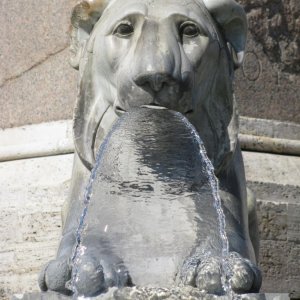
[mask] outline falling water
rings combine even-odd
[[[230,296],[233,295],[229,280],[232,273],[228,263],[229,253],[229,246],[226,231],[225,218],[219,193],[219,184],[214,172],[214,168],[210,160],[208,159],[204,145],[198,133],[191,123],[180,113],[173,113],[178,117],[188,130],[192,139],[194,140],[195,144],[199,146],[199,153],[203,162],[203,165],[207,175],[214,203],[213,206],[217,214],[217,223],[221,244],[221,250],[222,262],[221,266],[222,270],[222,286],[226,294]],[[83,233],[87,225],[87,220],[88,211],[93,193],[93,188],[94,182],[97,178],[97,175],[101,169],[103,164],[103,156],[108,150],[111,138],[115,131],[123,125],[127,123],[123,121],[127,118],[126,116],[119,119],[114,125],[101,145],[97,155],[95,165],[92,171],[85,191],[83,211],[80,218],[79,225],[76,232],[76,243],[72,257],[72,265],[73,269],[72,276],[69,287],[74,293],[75,297],[79,296],[76,289],[76,283],[78,280],[78,266],[81,256],[85,253],[85,248],[82,244]],[[122,141],[122,135],[120,138]],[[147,147],[147,144],[143,146]]]
[[[75,234],[76,242],[71,260],[72,268],[73,266],[72,272],[72,276],[71,280],[68,285],[68,288],[73,291],[75,300],[79,296],[76,287],[76,283],[78,280],[78,264],[80,261],[80,257],[85,253],[85,247],[81,245],[83,233],[86,226],[87,226],[86,222],[86,218],[88,211],[89,206],[93,191],[93,184],[95,180],[98,171],[102,163],[103,153],[105,153],[107,147],[111,136],[114,132],[120,125],[124,119],[119,119],[113,126],[106,138],[104,140],[100,147],[96,157],[95,164],[93,168],[87,185],[85,190],[83,203],[84,205],[82,213],[79,220],[79,224]]]
[[[222,286],[226,294],[233,297],[234,293],[233,293],[229,279],[232,275],[232,271],[228,263],[229,253],[229,244],[226,232],[226,224],[225,217],[219,192],[219,182],[214,172],[214,168],[212,163],[208,157],[205,147],[198,133],[192,124],[180,113],[175,113],[181,117],[183,121],[190,130],[192,135],[195,139],[199,146],[199,152],[204,162],[206,170],[214,201],[214,206],[216,210],[218,218],[219,232],[222,244],[222,273],[225,276],[222,276]]]

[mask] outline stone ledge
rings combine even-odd
[[[54,122],[44,123],[0,130],[0,161],[9,161],[19,159],[38,157],[55,155],[69,153],[73,153],[74,149],[72,127],[72,120],[63,120]]]
[[[232,297],[226,296],[218,296],[206,294],[202,293],[196,289],[189,287],[168,289],[154,288],[134,288],[125,288],[119,290],[115,288],[110,289],[106,294],[100,296],[87,298],[85,299],[102,300],[169,300],[174,300],[178,299],[183,300],[232,300]],[[56,293],[50,292],[45,293],[38,293],[14,295],[11,300],[68,300],[73,298],[71,297],[64,296]],[[236,299],[245,300],[289,300],[290,298],[288,294],[282,294],[270,293],[264,294],[247,294],[241,295]],[[85,298],[78,297],[78,299],[83,299]]]
[[[72,120],[56,121],[0,130],[0,161],[8,161],[18,159],[30,158],[70,153],[74,151],[73,135],[72,128]],[[241,132],[239,136],[243,150],[252,150],[266,152],[272,152],[282,154],[289,154],[300,155],[300,141],[296,139],[300,137],[300,125],[275,121],[256,119],[241,117]]]
[[[240,129],[240,133],[250,135],[259,136],[263,136],[273,138],[281,139],[300,140],[300,124],[289,122],[284,122],[280,121],[263,119],[255,118],[240,116],[239,121]]]

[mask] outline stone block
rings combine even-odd
[[[296,187],[300,187],[300,182],[299,178],[300,170],[300,157],[294,156],[280,155],[265,153],[254,152],[250,152],[244,151],[243,154],[245,166],[246,177],[247,181],[254,182],[270,183],[275,184],[278,186],[283,186],[283,187],[287,185]],[[298,200],[300,196],[300,192],[298,188],[297,198]],[[273,199],[272,194],[270,195],[269,199]],[[272,193],[272,189],[270,189],[269,193]],[[290,175],[295,173],[295,176]]]
[[[300,202],[299,200],[299,204],[288,204],[288,240],[300,244],[300,217],[299,219],[300,213]],[[300,255],[299,257],[299,263],[300,261]]]
[[[0,251],[3,252],[12,251],[14,248],[14,243],[22,241],[22,233],[18,230],[15,229],[17,228],[21,228],[19,227],[18,216],[18,211],[15,209],[3,209],[1,210],[1,214],[0,221],[1,219],[0,234],[1,237],[0,242]]]
[[[69,38],[69,28],[71,8],[78,1],[74,0],[51,0],[53,1],[41,0],[37,1],[33,0],[20,1],[16,0],[2,0],[0,6],[0,34],[1,38],[0,45],[1,50],[0,61],[0,86],[6,82],[21,76],[21,75],[47,59],[50,56],[60,51],[68,46]]]
[[[37,274],[31,273],[16,273],[8,272],[4,278],[2,279],[1,277],[0,286],[0,299],[2,300],[6,300],[11,299],[14,294],[19,293],[31,293],[39,290],[39,289],[37,285]]]
[[[281,204],[263,201],[259,201],[257,205],[257,212],[259,223],[259,227],[260,237],[262,240],[285,241],[287,240],[287,225],[288,221],[287,210],[287,204]]]
[[[299,12],[300,6],[299,1],[295,0],[276,1],[246,0],[238,0],[244,7],[247,14],[249,26],[249,31],[247,49],[243,66],[238,71],[236,75],[236,94],[241,114],[252,117],[271,119],[294,122],[300,123],[300,104],[299,100],[300,86],[299,64],[300,60],[299,34],[300,21]]]
[[[0,253],[1,261],[0,268],[0,272],[7,273],[11,270],[11,266],[14,264],[15,260],[15,255],[14,251],[12,251],[4,252],[2,249]]]
[[[291,243],[287,243],[283,241],[262,240],[260,243],[260,261],[259,265],[262,270],[263,274],[263,281],[272,279],[272,283],[276,279],[281,280],[282,282],[280,286],[274,285],[271,290],[266,290],[269,292],[273,291],[276,292],[282,292],[282,288],[288,289],[288,286],[283,287],[283,280],[288,280],[289,276],[288,259],[290,255],[292,246]],[[285,290],[286,293],[289,290]]]
[[[285,122],[273,120],[262,119],[256,118],[252,118],[240,116],[239,121],[239,125],[240,133],[242,134],[258,136],[280,139],[296,140],[300,140],[300,124],[295,123],[291,122]]]
[[[281,292],[279,291],[283,291],[283,293],[287,293],[289,290],[289,280],[285,278],[271,277],[265,277],[262,284],[261,291],[262,292],[269,293],[267,292],[273,291],[279,293]]]
[[[293,246],[291,249],[290,256],[289,254],[288,261],[289,277],[292,278],[296,279],[298,280],[294,282],[298,282],[298,285],[299,283],[297,290],[299,290],[300,292],[300,245],[298,244],[293,244]],[[293,290],[292,287],[291,290]]]
[[[0,163],[0,173],[1,183],[0,194],[1,224],[0,233],[1,237],[0,242],[0,299],[6,300],[11,298],[12,294],[18,292],[23,293],[33,291],[38,291],[37,281],[37,277],[41,267],[51,259],[54,258],[61,235],[61,217],[60,219],[61,208],[67,196],[72,167],[73,155],[63,155],[57,156],[13,161]]]
[[[0,127],[4,128],[18,126],[24,124],[40,123],[45,121],[54,120],[66,119],[71,117],[77,92],[76,83],[76,71],[71,68],[68,63],[69,50],[67,49],[51,57],[43,63],[24,74],[19,78],[10,81],[0,88],[1,95],[0,102],[1,107],[0,118]]]
[[[287,156],[257,153],[243,152],[246,169],[247,184],[256,194],[258,201],[257,208],[258,220],[260,232],[260,266],[263,272],[263,277],[262,292],[290,292],[294,290],[298,290],[300,286],[299,254],[299,237],[300,231],[299,227],[300,191],[299,187],[300,183],[298,176],[299,172],[298,157]]]
[[[50,207],[46,211],[30,213],[24,213],[26,214],[20,213],[19,216],[19,223],[23,225],[21,230],[23,238],[23,242],[41,242],[50,240],[55,239],[59,240],[60,236],[61,222],[61,209],[57,208],[55,212]],[[52,228],[57,228],[54,233]]]
[[[259,181],[248,181],[247,186],[255,192],[257,199],[258,199],[275,203],[283,203],[298,204],[300,197],[300,191],[298,186],[286,185],[279,184],[263,182]]]
[[[11,271],[18,273],[34,274],[37,277],[42,266],[48,262],[51,258],[55,257],[56,252],[60,238],[54,240],[50,239],[42,243],[40,242],[29,242],[21,244],[16,245],[15,250],[15,259],[14,263],[11,267]]]

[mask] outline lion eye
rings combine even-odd
[[[194,23],[188,22],[184,22],[186,23],[181,24],[180,28],[180,32],[182,36],[193,37],[199,35],[199,29]]]
[[[122,23],[118,25],[114,31],[114,35],[115,34],[120,37],[127,37],[131,35],[134,31],[134,29],[132,25],[127,23]]]

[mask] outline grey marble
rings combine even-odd
[[[255,197],[247,196],[243,162],[238,141],[238,117],[232,86],[234,72],[243,62],[247,31],[246,13],[234,0],[171,0],[164,2],[157,0],[111,0],[91,0],[81,2],[73,9],[71,42],[72,56],[71,65],[79,71],[80,87],[74,114],[74,130],[75,156],[70,197],[66,207],[63,233],[56,258],[48,263],[41,272],[39,282],[41,290],[70,294],[72,289],[85,296],[99,295],[112,286],[170,286],[174,284],[191,286],[215,295],[223,295],[230,281],[231,289],[240,294],[258,292],[261,284],[261,276],[256,264],[258,249]],[[228,250],[219,226],[220,221],[212,204],[216,193],[209,188],[208,174],[214,172],[219,180],[221,203],[225,215]],[[205,159],[199,155],[198,134],[203,142],[208,156],[212,163],[211,169],[206,168]],[[92,170],[92,185],[87,185]],[[222,253],[228,251],[225,264]],[[83,203],[86,186],[89,190]],[[102,166],[93,169],[97,163]]]

